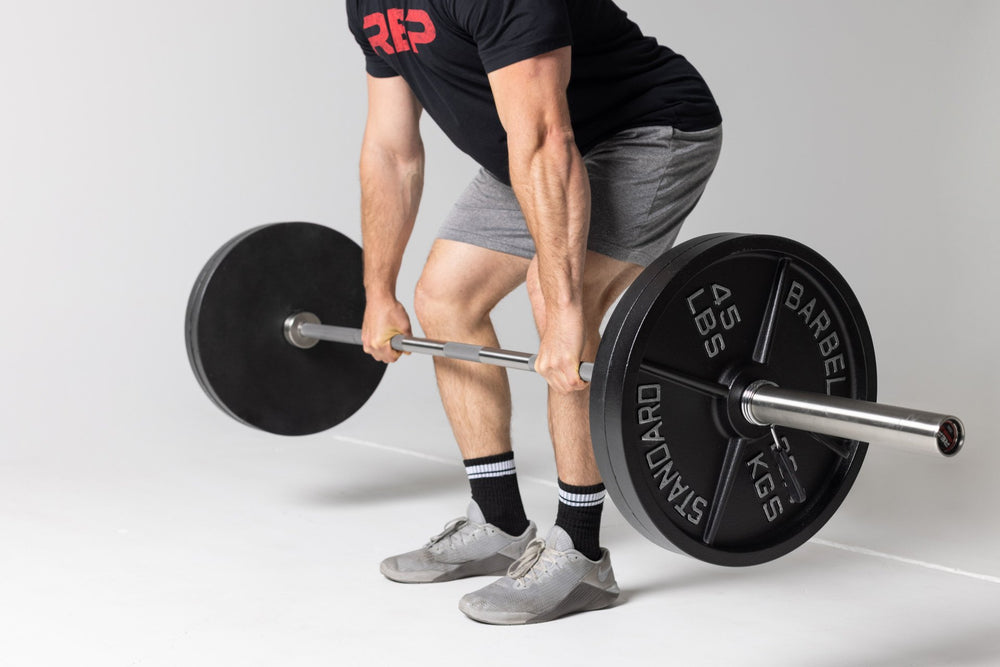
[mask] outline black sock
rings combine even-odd
[[[575,548],[591,560],[597,560],[601,557],[600,540],[600,526],[606,487],[602,484],[587,486],[572,486],[559,479],[559,501],[556,524],[566,531],[572,540]]]
[[[513,451],[498,455],[464,460],[473,500],[477,503],[487,521],[507,533],[514,536],[520,535],[527,529],[529,522],[526,516],[520,494],[513,458]]]

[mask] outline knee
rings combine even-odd
[[[457,287],[455,283],[446,277],[425,272],[418,281],[414,293],[414,311],[423,330],[430,336],[441,336],[453,331],[463,331],[473,326],[487,315],[463,294],[463,290]]]
[[[416,285],[414,293],[414,311],[421,326],[426,332],[435,327],[438,321],[447,319],[447,313],[443,311],[448,307],[445,300],[446,296],[436,282],[429,279],[425,276],[421,276]]]

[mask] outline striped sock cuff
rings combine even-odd
[[[559,480],[559,501],[564,504],[571,507],[594,507],[602,505],[606,496],[606,492],[604,484],[599,484],[591,486],[575,486],[567,484]]]
[[[507,453],[485,457],[463,460],[467,475],[469,480],[515,475],[516,471],[512,451]]]

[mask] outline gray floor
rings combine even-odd
[[[942,562],[921,559],[925,554],[883,552],[855,539],[865,534],[870,509],[863,505],[876,480],[864,469],[855,492],[817,539],[779,561],[750,569],[720,569],[662,550],[636,534],[611,505],[605,512],[604,533],[624,592],[620,603],[611,609],[526,628],[494,628],[469,621],[456,609],[459,596],[486,580],[419,586],[396,585],[382,578],[376,565],[384,555],[420,544],[465,507],[467,488],[423,359],[389,371],[413,387],[423,378],[428,391],[403,397],[394,386],[384,387],[364,411],[329,434],[287,440],[248,430],[224,417],[193,387],[174,396],[173,407],[185,409],[199,435],[180,438],[178,428],[140,430],[91,411],[69,416],[84,435],[76,442],[66,440],[64,423],[35,422],[16,433],[23,444],[36,437],[37,448],[10,448],[4,458],[0,503],[3,525],[0,663],[7,665],[99,664],[104,665],[537,664],[600,660],[640,664],[853,665],[983,665],[1000,663],[1000,576],[955,567],[968,547],[956,544]],[[551,524],[555,509],[554,474],[542,427],[537,379],[515,378],[518,460],[525,503],[538,523]]]

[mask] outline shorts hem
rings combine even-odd
[[[647,266],[660,256],[662,253],[646,248],[637,248],[623,247],[615,244],[604,239],[597,239],[591,238],[588,243],[588,250],[611,258],[620,261],[638,265],[643,267]]]
[[[535,256],[534,250],[529,251],[523,248],[513,247],[509,244],[504,244],[494,237],[479,234],[466,230],[440,229],[437,236],[438,239],[448,240],[467,244],[498,252],[515,256],[530,260]]]
[[[509,245],[499,241],[494,237],[478,234],[464,230],[457,230],[448,229],[439,231],[437,238],[467,244],[502,253],[519,257],[530,260],[534,258],[535,251]],[[652,248],[634,248],[619,246],[605,239],[596,239],[592,238],[588,241],[587,250],[620,261],[643,266],[647,266],[659,257],[662,253]]]

